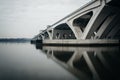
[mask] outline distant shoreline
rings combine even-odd
[[[0,38],[0,42],[5,42],[5,43],[9,42],[13,43],[11,42],[15,43],[13,42],[17,43],[30,42],[31,39],[29,38],[30,39],[26,38]]]

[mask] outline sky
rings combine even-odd
[[[0,0],[0,38],[30,38],[34,37],[34,35],[38,34],[40,30],[45,30],[47,25],[51,25],[72,12],[79,8],[91,0]]]

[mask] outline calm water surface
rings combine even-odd
[[[65,80],[63,79],[68,80],[78,80],[77,78],[67,71],[60,66],[56,63],[47,57],[41,50],[37,50],[34,45],[32,45],[29,43],[0,43],[0,80]]]
[[[29,43],[0,43],[0,80],[120,80],[120,55],[119,46],[103,47],[67,47],[61,46],[63,47],[51,46],[46,46],[32,45]]]

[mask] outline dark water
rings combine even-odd
[[[48,46],[44,46],[40,47],[39,45],[32,45],[29,43],[0,43],[0,80],[120,80],[120,55],[119,46],[103,47],[61,47],[51,46],[53,47]]]

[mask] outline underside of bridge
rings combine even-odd
[[[115,7],[119,7],[120,9],[120,1],[118,0],[112,0],[108,3],[107,4],[107,5]]]
[[[118,0],[114,0],[106,4],[105,0],[96,0],[96,1],[85,7],[78,12],[77,12],[71,16],[73,17],[69,19],[67,23],[68,23],[69,27],[70,26],[74,33],[77,39],[120,39],[120,14],[119,16],[120,12],[120,2],[119,4]]]
[[[95,39],[119,39],[120,37],[120,33],[119,35],[120,26],[119,28],[120,24],[120,14],[119,16],[120,12],[120,9],[115,7],[107,6],[105,6],[101,11],[100,13],[95,20],[91,27],[91,28],[87,34],[85,38],[88,39],[92,38]]]
[[[44,33],[44,39],[49,39],[49,35],[47,31],[45,32]]]
[[[64,23],[62,24],[61,24],[55,27],[53,33],[53,39],[75,39],[75,36],[69,26],[65,23]]]

